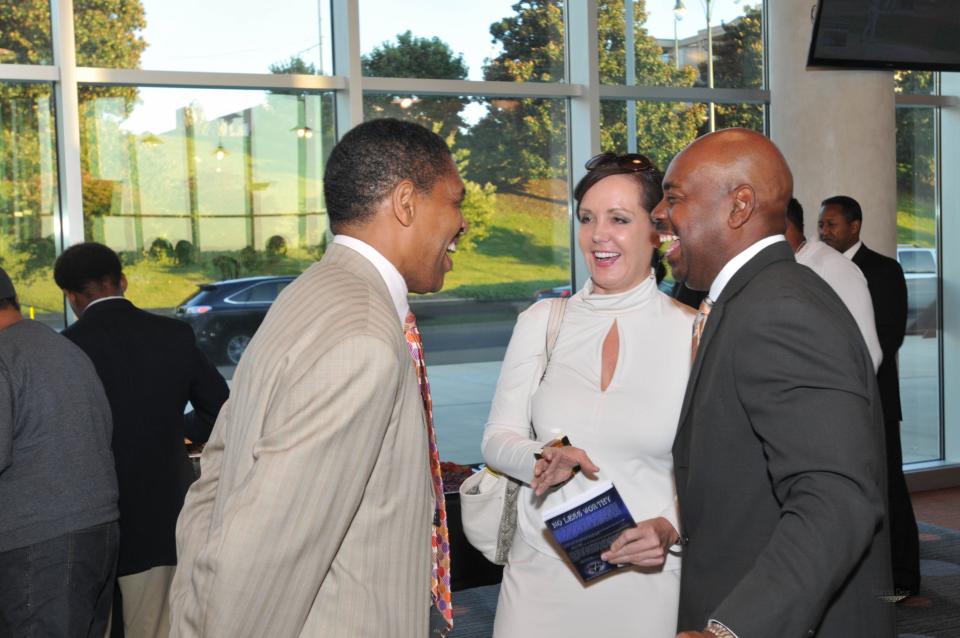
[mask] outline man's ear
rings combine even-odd
[[[744,225],[751,217],[756,207],[756,194],[754,188],[749,185],[742,185],[737,187],[733,192],[733,208],[728,219],[728,226],[734,229],[738,229]]]
[[[851,228],[851,232],[859,237],[860,229],[861,231],[862,220],[853,220],[850,224]]]
[[[408,180],[401,180],[394,189],[391,194],[391,202],[393,213],[402,226],[406,227],[412,225],[415,213],[414,201],[416,192],[416,188],[412,181]]]
[[[127,279],[126,279],[125,275],[121,274],[119,284],[120,289],[121,293],[125,293],[127,289],[128,285]]]

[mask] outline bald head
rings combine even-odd
[[[654,219],[663,232],[671,232],[679,238],[678,247],[669,251],[667,255],[677,279],[685,281],[690,288],[707,290],[719,271],[730,259],[760,239],[785,232],[785,208],[792,195],[792,176],[785,160],[775,145],[765,136],[746,129],[727,129],[698,138],[673,159],[664,177],[664,199],[654,212]]]

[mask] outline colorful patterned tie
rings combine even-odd
[[[429,442],[430,464],[436,503],[436,514],[432,528],[432,540],[433,563],[431,588],[434,604],[446,622],[449,631],[453,626],[450,581],[449,537],[443,485],[432,411],[432,403],[423,352],[423,346],[421,336],[416,324],[416,318],[411,311],[407,316],[404,328],[406,340],[415,365],[424,407]]]
[[[693,326],[691,356],[691,365],[696,358],[697,352],[705,326],[708,317],[713,306],[713,302],[709,297],[705,297],[699,307]]]

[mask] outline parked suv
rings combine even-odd
[[[278,294],[293,280],[296,276],[263,276],[221,281],[200,285],[198,290],[176,308],[176,317],[186,322],[192,327],[199,347],[213,360],[219,363],[236,365]]]
[[[900,245],[897,249],[897,259],[903,269],[907,287],[908,299],[907,334],[924,333],[935,330],[937,326],[937,267],[936,252],[934,248]]]

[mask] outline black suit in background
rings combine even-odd
[[[700,630],[711,617],[725,624],[742,638],[782,636],[833,638],[888,638],[894,635],[893,606],[878,598],[892,589],[885,517],[886,484],[880,404],[872,361],[854,320],[832,289],[811,270],[796,263],[788,243],[779,241],[758,253],[733,276],[713,306],[693,365],[674,446],[675,471],[684,538],[678,630]]]
[[[903,471],[900,426],[902,420],[897,355],[904,340],[908,305],[907,291],[904,274],[899,263],[862,245],[851,259],[860,268],[867,280],[873,305],[876,325],[884,360],[876,373],[883,407],[886,438],[890,526],[894,583],[898,589],[916,592],[920,583],[918,529]]]
[[[92,360],[106,391],[113,417],[113,446],[119,486],[120,534],[118,576],[134,574],[162,565],[176,565],[175,525],[187,490],[195,476],[184,442],[184,436],[195,442],[206,442],[218,413],[228,394],[226,382],[216,369],[196,347],[192,330],[188,325],[171,318],[161,317],[141,310],[125,299],[110,299],[93,304],[63,334],[80,347]],[[195,411],[183,415],[188,400]]]
[[[700,291],[689,288],[682,282],[676,281],[672,289],[672,297],[678,301],[695,309],[698,309],[703,300],[707,295],[707,291]]]

